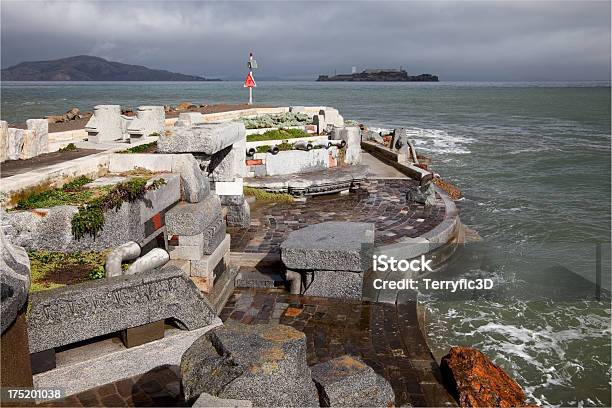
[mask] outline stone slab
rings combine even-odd
[[[333,221],[313,225],[291,232],[281,246],[281,257],[283,262],[289,269],[304,270],[328,270],[362,272],[369,269],[372,260],[371,256],[374,242],[374,224],[368,223],[338,222]]]
[[[28,294],[30,286],[30,263],[29,258],[24,248],[17,245],[13,245],[5,235],[5,228],[0,228],[0,280],[2,288],[2,296],[0,305],[1,331],[3,333],[11,326],[24,307],[28,299]],[[5,214],[3,210],[0,210],[0,217],[3,222]]]
[[[158,140],[158,151],[165,153],[202,153],[211,155],[233,144],[246,137],[244,124],[237,122],[218,122],[216,123],[200,123],[187,126],[174,127],[168,132],[164,132]]]
[[[238,287],[263,288],[273,288],[284,281],[280,274],[265,274],[256,270],[254,271],[248,271],[239,272],[235,279],[235,286]]]
[[[386,379],[375,373],[373,369],[356,357],[345,355],[330,360],[326,362],[317,364],[311,367],[312,376],[317,386],[321,406],[338,407],[390,407],[395,405],[395,396],[392,388]]]
[[[307,296],[312,296],[347,299],[361,299],[363,292],[363,282],[364,274],[350,271],[324,271],[318,270],[309,275],[308,280],[312,279],[305,290],[303,294]]]
[[[181,195],[183,200],[192,203],[196,203],[205,199],[210,193],[210,185],[209,180],[205,173],[201,170],[198,162],[192,154],[177,154],[172,156],[172,171],[181,174]]]
[[[175,267],[167,267],[153,273],[126,275],[72,285],[32,294],[28,325],[31,353],[65,345],[172,317],[184,327],[192,330],[219,322],[212,307],[180,269]]]
[[[157,367],[165,365],[179,365],[182,354],[197,339],[213,328],[222,324],[219,320],[213,324],[190,331],[175,329],[166,332],[166,338],[132,348],[126,349],[121,343],[117,343],[109,339],[99,343],[87,345],[58,354],[58,368],[34,376],[34,386],[44,388],[63,388],[67,395],[73,395],[89,389],[145,373]],[[63,358],[62,354],[71,354],[71,359]]]

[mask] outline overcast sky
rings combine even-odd
[[[604,80],[610,78],[610,2],[560,1],[494,1],[420,2],[406,1],[384,2],[216,2],[156,1],[104,2],[1,0],[1,64],[3,68],[25,61],[53,59],[83,54],[99,56],[110,60],[208,77],[243,78],[249,50],[253,50],[260,66],[255,78],[274,77],[291,79],[314,78],[321,73],[350,72],[351,68],[397,68],[401,65],[412,74],[435,73],[443,80]]]

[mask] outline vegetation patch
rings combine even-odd
[[[278,140],[283,140],[295,138],[309,137],[312,136],[304,131],[305,130],[292,128],[293,129],[276,129],[267,131],[262,134],[253,134],[247,136],[247,142],[259,141]]]
[[[251,196],[255,197],[257,201],[276,202],[292,202],[294,197],[289,194],[285,193],[276,193],[268,192],[264,190],[256,188],[250,187],[245,186],[243,190],[245,196]]]
[[[96,197],[80,206],[77,212],[72,219],[72,234],[77,240],[88,234],[94,238],[104,225],[104,212],[111,209],[119,209],[124,202],[132,202],[143,197],[147,191],[155,190],[166,183],[164,179],[157,179],[148,184],[147,178],[137,177],[111,187],[106,194]]]
[[[241,120],[245,125],[245,129],[257,129],[277,127],[280,128],[292,126],[300,126],[310,124],[312,124],[312,119],[309,115],[302,113],[286,112],[288,113],[277,114],[275,115],[265,114],[250,118],[242,118]]]
[[[130,154],[131,153],[155,153],[157,149],[157,141],[149,143],[138,145],[119,152],[118,153]]]
[[[84,202],[92,198],[95,190],[83,189],[84,185],[93,180],[86,176],[82,176],[74,180],[65,184],[60,188],[48,189],[40,191],[32,191],[19,198],[15,209],[24,210],[39,208],[47,208],[61,205],[76,204]]]
[[[74,143],[69,143],[68,145],[64,147],[59,149],[58,151],[61,152],[76,151],[77,149],[77,148]]]
[[[85,184],[91,183],[92,179],[82,176],[65,184],[60,188],[56,188],[40,191],[36,190],[20,198],[15,209],[26,210],[40,208],[47,208],[62,205],[78,205],[78,211],[72,218],[72,233],[75,238],[79,239],[88,234],[95,238],[96,234],[101,230],[104,224],[104,212],[111,209],[118,209],[125,202],[132,202],[143,197],[146,192],[157,189],[167,183],[163,178],[157,179],[149,183],[149,177],[135,177],[112,186],[104,186],[93,188],[84,188]]]
[[[109,251],[104,251],[100,252],[92,251],[72,253],[68,253],[45,251],[29,251],[28,255],[30,259],[31,271],[31,279],[30,292],[36,292],[55,288],[67,285],[75,284],[91,280],[105,277],[104,265]]]

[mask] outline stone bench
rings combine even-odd
[[[281,245],[281,258],[287,269],[288,280],[293,281],[292,288],[292,293],[301,293],[311,296],[360,299],[362,294],[364,272],[370,267],[374,243],[374,224],[368,223],[340,222],[325,222],[307,227],[290,233],[288,237]],[[298,278],[299,285],[295,284]]]

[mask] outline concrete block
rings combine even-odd
[[[189,329],[196,329],[219,321],[213,308],[181,270],[173,267],[168,267],[151,274],[126,275],[87,282],[35,293],[30,296],[31,306],[28,316],[29,347],[31,352],[36,352],[65,345],[168,318],[174,318]]]
[[[24,134],[24,144],[21,156],[22,159],[26,159],[37,156],[41,154],[48,153],[49,149],[48,134],[48,121],[45,119],[28,119],[26,122],[28,130]]]
[[[357,127],[344,127],[340,133],[340,138],[346,142],[345,156],[344,160],[346,164],[355,165],[361,163],[361,130]]]
[[[188,203],[182,202],[178,204],[166,213],[166,223],[169,235],[196,235],[203,232],[212,224],[217,220],[221,218],[221,207],[219,198],[215,195],[209,195],[206,199],[198,203]]]
[[[207,123],[195,124],[191,126],[177,127],[172,128],[169,132],[164,132],[158,141],[158,151],[165,153],[202,153],[211,155],[245,138],[245,128],[243,123],[235,122],[220,122],[218,123]]]
[[[129,135],[141,135],[142,137],[146,137],[152,134],[156,134],[160,135],[164,132],[165,112],[163,106],[139,106],[136,114],[136,118],[135,118],[127,124],[126,130]]]
[[[85,128],[88,134],[89,141],[95,143],[111,142],[119,139],[123,139],[125,123],[122,118],[120,105],[98,105],[94,107],[94,113],[86,125]]]
[[[374,242],[374,224],[368,223],[342,222],[326,222],[315,224],[290,233],[287,238],[281,245],[281,257],[283,262],[289,269],[304,270],[329,270],[363,272],[369,269],[372,260],[371,256]]]
[[[191,276],[207,277],[214,281],[213,270],[223,259],[229,260],[230,244],[230,235],[225,233],[225,237],[223,240],[211,254],[203,256],[199,259],[191,261]]]
[[[8,158],[8,150],[9,140],[8,123],[2,120],[0,123],[0,162],[5,162]]]
[[[203,246],[204,248],[203,241],[198,245],[169,245],[168,250],[171,260],[195,260],[200,259],[203,255]]]
[[[345,271],[335,270],[331,271],[327,270],[317,270],[312,273],[312,281],[303,294],[307,296],[312,296],[336,298],[347,299],[361,299],[363,290],[363,278],[364,274],[359,272]]]
[[[16,160],[20,159],[23,148],[26,130],[13,128],[8,128],[8,143],[7,152],[8,160]]]
[[[266,172],[268,176],[285,175],[290,174],[311,172],[323,170],[328,167],[328,151],[325,149],[314,149],[309,151],[293,150],[280,152],[276,155],[268,154],[266,157]]]

